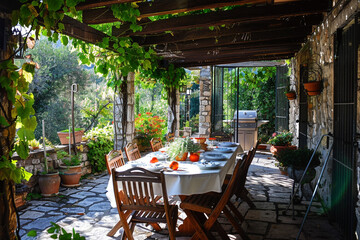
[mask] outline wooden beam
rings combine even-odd
[[[303,2],[270,6],[250,7],[241,7],[233,9],[234,10],[213,12],[204,14],[194,15],[190,15],[155,21],[148,23],[140,21],[139,24],[143,26],[142,34],[148,35],[160,33],[167,31],[185,30],[186,29],[215,26],[224,25],[230,25],[234,23],[242,23],[252,21],[263,21],[298,16],[303,16],[323,13],[329,5],[324,1],[317,1],[311,3],[307,2]],[[129,29],[129,25],[125,24],[118,30],[121,33],[126,33]]]
[[[206,62],[202,61],[182,62],[183,63],[177,62],[172,62],[178,67],[186,67],[184,68],[191,67],[208,66],[220,64],[238,63],[242,62],[253,61],[258,61],[277,60],[281,60],[288,59],[294,56],[294,52],[290,53],[284,54],[277,54],[260,56],[254,55],[256,56],[249,55],[244,57],[244,56],[229,58],[218,59],[208,60]]]
[[[206,28],[175,31],[168,33],[156,34],[158,35],[142,36],[140,32],[134,33],[129,35],[137,35],[132,38],[137,42],[143,45],[149,45],[167,43],[177,42],[201,39],[231,35],[245,33],[269,30],[284,29],[308,26],[317,25],[323,18],[322,14],[316,14],[316,15],[301,17],[295,17],[286,19],[251,22],[239,23],[234,23],[229,27],[225,27],[217,28],[213,30]],[[112,31],[112,35],[118,37],[126,36],[119,32],[120,29],[113,27]]]

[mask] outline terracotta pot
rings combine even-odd
[[[42,175],[39,176],[39,180],[38,181],[41,192],[41,195],[45,197],[55,196],[58,195],[59,191],[60,183],[60,177],[58,172],[54,172],[56,173],[50,173]]]
[[[281,175],[289,176],[288,175],[288,171],[287,167],[279,167],[279,168]]]
[[[68,145],[69,143],[69,133],[67,132],[57,132],[58,136],[62,145]],[[75,131],[75,143],[80,143],[82,141],[82,137],[84,133],[84,131],[82,130],[80,131]],[[73,136],[71,133],[71,145],[73,142]]]
[[[65,187],[76,187],[81,185],[79,184],[82,173],[81,165],[75,166],[68,166],[60,165],[60,167],[62,170],[60,175],[61,177],[61,185]]]
[[[200,157],[200,154],[198,153],[190,153],[189,159],[191,162],[195,162],[199,161]]]
[[[309,96],[312,96],[319,95],[321,91],[322,83],[321,81],[313,81],[315,82],[303,83],[304,88]]]
[[[257,148],[259,150],[266,150],[267,149],[267,145],[263,144],[259,144]]]
[[[294,150],[298,148],[295,146],[278,146],[272,145],[270,149],[270,151],[273,155],[277,155],[276,154],[284,149],[294,149]]]
[[[292,100],[296,99],[296,93],[294,92],[289,92],[287,93],[286,94],[286,95],[288,99],[288,100]]]
[[[174,158],[178,161],[186,161],[188,154],[188,152],[185,152],[185,154],[184,152],[182,156],[177,156]]]

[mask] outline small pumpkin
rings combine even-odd
[[[190,153],[190,154],[189,158],[191,162],[195,162],[199,161],[200,158],[199,153]]]
[[[176,161],[172,161],[169,166],[171,169],[176,170],[178,169],[179,165],[180,164]]]
[[[158,162],[158,158],[154,157],[150,160],[150,163],[154,163]]]

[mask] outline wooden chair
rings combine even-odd
[[[232,139],[231,135],[221,131],[215,131],[217,132],[212,132],[210,135],[210,137],[216,138],[216,141],[225,141],[230,142]]]
[[[168,133],[166,136],[166,141],[169,142],[169,143],[174,141],[175,137],[175,133]]]
[[[138,159],[142,157],[141,156],[140,152],[136,143],[128,143],[125,148],[125,151],[128,161],[133,161]]]
[[[133,239],[132,233],[135,227],[136,223],[166,223],[168,227],[170,239],[175,239],[175,232],[178,215],[178,209],[177,205],[170,205],[168,201],[165,179],[163,172],[157,173],[152,172],[145,169],[136,167],[122,172],[115,171],[115,169],[112,170],[112,176],[114,191],[118,212],[120,217],[120,221],[124,230],[125,237],[131,240]],[[153,184],[161,184],[162,198],[164,202],[160,203],[158,202],[159,196],[154,195],[154,191]],[[119,192],[119,184],[123,188]]]
[[[152,138],[150,142],[151,146],[153,152],[159,151],[159,149],[163,148],[163,147],[162,143],[161,138]]]
[[[122,151],[120,150],[111,150],[106,156],[105,154],[105,159],[107,168],[109,175],[111,174],[111,170],[114,168],[116,168],[124,165],[125,164]]]
[[[230,197],[234,194],[235,186],[240,176],[246,173],[244,168],[249,160],[248,156],[245,155],[245,160],[237,162],[234,172],[225,190],[221,193],[209,193],[193,195],[187,197],[181,202],[180,206],[185,212],[193,225],[196,231],[192,238],[193,239],[215,239],[210,230],[216,229],[221,237],[224,239],[229,239],[225,231],[217,221],[219,215],[223,212],[238,232],[243,239],[249,239],[237,220],[235,218],[229,210],[227,205],[230,201]],[[240,223],[244,218],[240,219]]]

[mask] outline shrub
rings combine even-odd
[[[302,148],[298,149],[285,149],[279,152],[276,156],[276,158],[282,166],[287,167],[291,166],[295,169],[305,169],[314,151],[306,148]],[[312,161],[310,168],[314,168],[320,165],[320,153],[316,152]]]
[[[150,145],[150,141],[153,137],[154,138],[162,137],[162,131],[165,127],[165,120],[158,116],[153,116],[152,112],[147,112],[144,114],[138,114],[138,115],[135,119],[135,133],[137,137],[142,138],[145,145]]]
[[[270,144],[276,146],[286,146],[290,145],[293,139],[293,134],[291,132],[287,131],[284,131],[280,133],[274,133],[268,142]]]
[[[89,147],[88,158],[90,162],[93,172],[101,172],[106,170],[106,165],[104,156],[110,152],[113,148],[113,125],[108,125],[104,127],[97,127],[86,133],[86,138],[88,138],[87,146]]]

